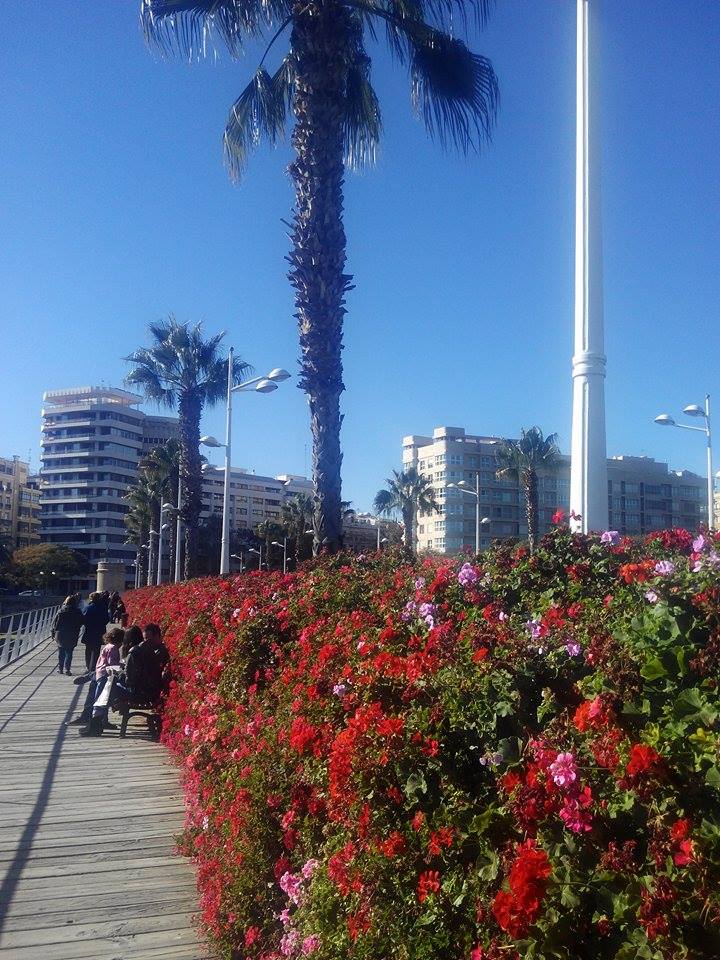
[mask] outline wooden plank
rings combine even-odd
[[[187,862],[174,854],[176,833],[181,829],[185,817],[177,771],[162,747],[150,740],[139,723],[123,741],[111,730],[100,739],[79,739],[76,727],[66,727],[64,721],[79,713],[86,692],[55,672],[55,650],[48,643],[0,674],[0,957],[4,960],[161,960],[207,960],[209,953],[194,927],[197,905],[194,872]]]

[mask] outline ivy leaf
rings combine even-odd
[[[668,676],[667,672],[661,660],[656,656],[651,656],[646,659],[644,664],[640,671],[641,676],[647,680],[653,680]]]
[[[673,713],[675,717],[704,727],[713,726],[718,716],[717,710],[710,705],[699,689],[695,687],[683,691],[677,698],[673,706]]]
[[[716,765],[712,765],[707,771],[705,777],[705,781],[707,785],[716,789],[720,789],[720,771]]]

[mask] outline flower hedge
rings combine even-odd
[[[183,767],[188,814],[181,846],[197,863],[203,923],[223,958],[264,960],[311,955],[317,960],[518,960],[524,958],[659,960],[720,957],[720,766],[719,762],[720,558],[711,539],[668,530],[637,543],[610,534],[581,538],[559,525],[531,558],[523,548],[498,548],[478,560],[423,559],[414,564],[388,554],[326,560],[297,574],[250,574],[136,591],[126,597],[133,620],[161,622],[177,667],[162,737]]]

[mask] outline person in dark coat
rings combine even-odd
[[[102,639],[109,621],[109,610],[100,593],[90,593],[89,602],[84,615],[84,633],[82,641],[85,646],[85,661],[87,670],[94,670],[102,644]]]
[[[126,612],[125,606],[119,592],[115,591],[110,595],[109,606],[110,620],[114,623],[122,624],[122,619]]]
[[[52,626],[52,636],[58,646],[58,671],[61,675],[64,671],[70,677],[73,652],[78,642],[84,619],[76,596],[71,596],[66,598],[61,608],[55,616]]]

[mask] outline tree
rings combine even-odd
[[[14,550],[12,560],[18,580],[29,587],[48,587],[53,586],[57,589],[63,581],[68,581],[88,571],[88,564],[86,558],[78,552],[64,546],[46,543],[41,543]]]
[[[378,99],[371,83],[366,38],[376,41],[381,29],[395,58],[410,71],[412,105],[431,135],[464,151],[478,148],[490,135],[497,108],[497,81],[490,61],[471,52],[457,36],[472,21],[484,26],[493,0],[142,0],[141,15],[146,39],[166,52],[194,58],[218,37],[232,56],[240,56],[244,40],[273,31],[273,36],[253,78],[232,107],[224,135],[225,156],[233,179],[242,175],[250,152],[263,138],[274,144],[283,134],[290,111],[294,121],[292,141],[295,157],[289,169],[295,192],[289,279],[294,290],[301,351],[299,385],[308,397],[313,444],[312,469],[314,488],[314,549],[337,550],[341,543],[341,394],[344,389],[341,357],[346,297],[353,279],[346,271],[346,239],[343,222],[344,166],[360,167],[374,159],[382,128]],[[272,76],[264,67],[265,57],[284,31],[289,30],[289,50]]]
[[[255,535],[263,543],[264,549],[264,556],[266,560],[268,569],[270,569],[270,565],[272,554],[272,545],[274,541],[280,542],[287,534],[285,526],[272,520],[266,519],[257,524],[255,528]]]
[[[157,536],[150,536],[151,529],[156,533],[161,529],[161,506],[166,500],[176,505],[180,460],[180,442],[172,437],[167,442],[151,451],[140,463],[137,480],[125,496],[130,508],[125,517],[125,525],[129,532],[128,541],[136,545],[136,561],[141,569],[139,583],[145,579],[148,585],[154,583],[153,574],[157,567]],[[173,527],[167,539],[171,546],[170,557],[170,569],[174,567],[174,553],[177,548]],[[148,541],[149,547],[147,570],[145,566],[142,547]]]
[[[378,492],[374,501],[374,508],[378,513],[389,516],[399,512],[402,517],[404,532],[405,549],[409,553],[414,553],[414,537],[417,512],[428,513],[440,510],[431,483],[428,478],[419,473],[415,467],[410,467],[404,471],[393,471],[393,476],[386,480],[387,487]]]
[[[558,435],[553,433],[544,438],[543,432],[536,425],[527,430],[522,429],[519,440],[504,440],[496,453],[499,466],[496,475],[500,478],[508,476],[517,477],[523,490],[530,552],[533,553],[538,540],[538,468],[551,469],[556,465],[559,453],[556,441]]]
[[[201,324],[190,325],[179,323],[171,316],[168,320],[149,325],[149,329],[153,342],[149,348],[140,348],[124,359],[134,366],[126,379],[127,383],[141,389],[147,399],[170,408],[177,406],[180,423],[180,466],[182,478],[182,518],[185,523],[185,578],[195,575],[198,550],[198,526],[202,505],[202,490],[201,457],[199,448],[201,415],[204,407],[214,405],[227,395],[227,361],[218,351],[224,332],[204,340]],[[249,365],[235,357],[233,364],[233,380],[238,382],[251,371]]]
[[[306,532],[313,516],[313,500],[309,495],[297,493],[285,500],[282,505],[282,511],[283,525],[287,531],[287,535],[293,540],[296,566],[307,556],[305,549],[307,542]]]
[[[212,513],[207,517],[201,519],[199,526],[199,542],[196,572],[197,576],[217,575],[220,567],[222,532],[222,517],[220,513]],[[243,530],[230,529],[230,554],[238,554],[242,550],[259,543],[251,532]]]
[[[137,482],[129,489],[125,496],[128,506],[128,510],[123,518],[128,532],[127,542],[133,544],[136,550],[136,563],[138,567],[138,578],[137,582],[141,584],[149,578],[149,572],[152,568],[152,558],[148,556],[147,568],[145,562],[145,546],[148,542],[149,532],[152,526],[152,519],[154,506],[152,495],[140,476]]]

